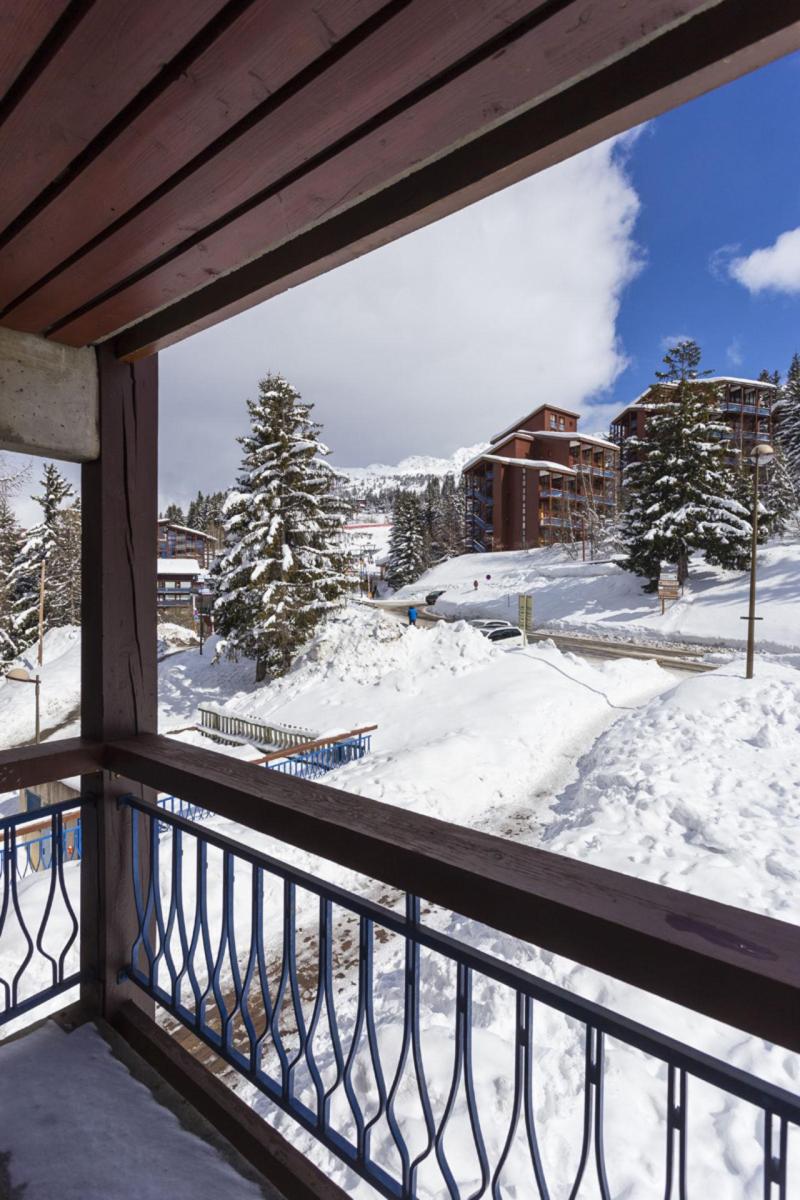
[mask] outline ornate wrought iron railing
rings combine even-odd
[[[38,818],[41,810],[14,815],[21,818],[15,839],[15,849],[8,861],[13,861],[18,878],[22,879],[39,871],[51,869],[54,863],[52,822],[45,822],[44,828]],[[61,836],[61,859],[65,862],[80,860],[81,854],[81,824],[79,819],[70,821],[62,821]],[[3,854],[0,858],[0,878],[6,869],[7,857]],[[35,832],[29,832],[32,818],[36,818]],[[71,810],[75,810],[74,799],[71,803]]]
[[[693,1132],[690,1104],[698,1084],[749,1107],[750,1170],[766,1200],[785,1200],[798,1195],[798,1169],[789,1176],[789,1131],[800,1132],[800,1100],[789,1093],[569,992],[423,923],[419,898],[397,895],[399,911],[346,890],[131,797],[134,895],[138,926],[126,974],[296,1122],[387,1198],[446,1195],[455,1199],[517,1195],[579,1197],[585,1188],[607,1200],[614,1194],[606,1161],[606,1088],[611,1064],[617,1074],[627,1051],[644,1056],[659,1097],[661,1179],[653,1185],[667,1200],[686,1200],[692,1148],[703,1136]],[[584,1044],[573,1167],[567,1179],[548,1153],[548,1118],[536,1113],[543,1060],[555,1050],[545,1031],[553,1019],[566,1021]],[[500,1088],[479,1087],[476,1008],[483,1007],[492,988],[508,999],[508,1073]],[[633,1084],[623,1090],[629,1141],[638,1138],[637,1095]],[[730,1165],[720,1148],[717,1187],[704,1176],[705,1195],[722,1196]],[[138,866],[149,858],[144,881]]]
[[[37,825],[49,820],[50,828],[33,841],[20,840],[20,828],[31,824],[31,813],[24,812],[0,819],[2,866],[0,873],[0,1026],[73,987],[80,981],[78,957],[78,862],[80,855],[80,832],[64,827],[64,814],[77,807],[74,799],[36,810]],[[37,876],[37,855],[45,855],[50,868],[46,875]],[[70,871],[69,883],[65,870],[68,866]]]

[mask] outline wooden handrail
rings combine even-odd
[[[101,768],[103,747],[99,743],[79,738],[72,738],[47,743],[0,751],[0,792],[11,791],[95,772]]]
[[[262,765],[269,762],[291,757],[299,753],[303,753],[328,746],[340,743],[346,740],[366,733],[370,733],[377,729],[378,725],[371,725],[326,738],[312,740],[269,753],[256,759],[246,760],[250,765]]]
[[[132,780],[174,794],[239,823],[408,892],[613,977],[795,1051],[800,1050],[800,928],[790,924],[358,796],[328,786],[273,772],[252,772],[251,764],[155,735],[142,735],[106,746],[105,766]]]

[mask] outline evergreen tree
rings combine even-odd
[[[386,571],[387,582],[394,589],[415,581],[426,569],[425,521],[423,507],[417,494],[409,491],[401,492],[396,497],[393,508],[392,525]]]
[[[701,350],[694,341],[685,340],[672,347],[664,357],[666,370],[657,373],[655,407],[648,418],[647,437],[632,445],[636,455],[624,468],[625,507],[623,517],[623,534],[628,553],[628,567],[648,580],[648,591],[656,587],[662,562],[676,564],[681,582],[687,577],[690,554],[696,550],[704,550],[708,561],[726,567],[742,569],[748,561],[751,530],[747,505],[737,498],[738,474],[725,463],[723,441],[728,428],[715,417],[716,392],[700,370]]]
[[[47,569],[47,598],[49,627],[68,625],[79,625],[81,620],[81,502],[77,499],[73,505],[57,513],[55,523],[55,536],[52,554]]]
[[[9,581],[13,594],[12,610],[13,636],[21,651],[31,645],[38,637],[40,584],[42,563],[45,562],[45,593],[44,630],[48,629],[55,623],[51,616],[55,589],[49,586],[48,573],[57,543],[57,531],[62,503],[73,495],[72,487],[52,463],[45,463],[43,470],[41,495],[33,497],[44,511],[41,522],[27,531],[23,538],[14,562]]]
[[[792,359],[782,391],[773,411],[776,419],[776,439],[782,450],[789,475],[795,489],[800,495],[800,354],[795,352]]]
[[[162,518],[174,524],[186,527],[186,520],[182,509],[178,504],[170,503],[162,515]]]
[[[21,532],[13,512],[9,499],[0,492],[0,664],[8,663],[16,656],[20,649],[14,633],[12,608],[13,592],[10,576],[20,546]]]
[[[466,509],[464,488],[461,480],[452,475],[446,475],[442,483],[439,504],[433,526],[434,562],[440,562],[464,553],[465,547]]]
[[[278,374],[261,379],[257,399],[248,401],[251,432],[238,440],[244,450],[237,485],[227,496],[224,513],[226,548],[215,570],[215,626],[223,639],[219,652],[233,656],[241,652],[256,659],[256,679],[285,673],[297,651],[327,611],[338,602],[347,584],[343,530],[346,514],[340,498],[335,494],[333,473],[323,458],[330,452],[319,440],[320,427],[311,417],[311,405],[303,403],[298,392]]]
[[[771,536],[781,536],[788,528],[797,526],[800,497],[788,469],[785,453],[780,442],[776,440],[774,447],[775,456],[769,466],[762,469],[762,478],[766,475],[765,484],[759,489],[762,493],[762,502],[759,514],[759,526],[760,540],[765,540]]]

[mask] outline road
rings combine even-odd
[[[617,638],[605,638],[595,635],[590,636],[576,631],[550,630],[545,627],[535,630],[528,635],[530,642],[551,640],[559,648],[587,657],[652,659],[662,666],[691,673],[700,673],[713,670],[716,664],[709,664],[702,661],[703,656],[710,651],[725,648],[700,646],[693,648],[672,646],[665,644],[643,643]],[[406,621],[410,602],[389,599],[362,602]],[[441,621],[451,621],[457,619],[432,612],[421,602],[417,607],[418,614],[417,625],[430,627]]]

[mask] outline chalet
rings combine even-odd
[[[211,566],[217,550],[217,539],[208,533],[183,526],[166,519],[158,519],[158,559],[194,559],[205,569]]]
[[[617,504],[618,448],[604,438],[578,433],[579,413],[553,405],[542,405],[494,436],[488,449],[470,460],[463,468],[467,502],[467,533],[472,549],[478,552],[493,550],[518,550],[556,542],[579,540],[585,533],[591,514],[613,515]]]
[[[712,1021],[773,1044],[786,1062],[800,1051],[800,928],[736,904],[625,873],[625,846],[616,871],[204,749],[159,733],[156,610],[159,350],[800,48],[800,0],[513,0],[247,3],[0,0],[0,230],[0,448],[82,464],[81,736],[0,751],[0,794],[80,776],[81,857],[65,864],[64,806],[45,804],[35,815],[54,852],[47,888],[17,888],[17,834],[31,814],[3,815],[0,1026],[56,1015],[61,1027],[21,1031],[3,1052],[31,1063],[37,1101],[4,1116],[0,1190],[36,1195],[237,1197],[259,1193],[294,1200],[345,1200],[357,1187],[385,1197],[555,1195],[547,1177],[556,1156],[576,1164],[569,1196],[639,1194],[632,1166],[663,1196],[795,1196],[800,1103],[796,1093],[711,1054]],[[577,417],[553,405],[506,430],[467,475],[490,480],[498,545],[544,537],[542,481],[604,483],[615,446],[577,434]],[[558,980],[527,945],[625,986],[624,1012],[590,1001]],[[549,1056],[574,1092],[574,1119],[555,1125],[538,1100],[541,1062]],[[487,1053],[501,1066],[509,1123],[493,1140],[482,1134],[500,1094],[483,1086]],[[381,1009],[384,944],[398,950],[403,994],[396,1014]],[[506,988],[509,1021],[478,1032],[487,986]],[[548,1031],[566,1022],[582,1045],[580,1077]],[[662,1084],[662,1101],[643,1112],[634,1081],[645,1071]],[[677,1005],[696,1015],[690,1043],[675,1039]],[[676,800],[699,803],[700,778],[675,780]],[[33,1160],[44,1184],[37,1192],[19,1174]],[[505,1175],[509,1155],[525,1174],[520,1186]],[[735,1126],[735,1157],[715,1134]],[[436,1036],[422,1024],[433,992]],[[344,867],[335,886],[319,859]],[[56,1116],[41,1118],[42,1104],[56,1097]],[[475,946],[469,922],[488,932]],[[344,1006],[354,980],[358,1005]],[[198,824],[198,809],[221,819]]]
[[[179,617],[191,618],[193,612],[194,598],[202,573],[202,569],[198,561],[192,558],[160,558],[157,562],[157,610],[161,616],[168,616],[172,621]]]
[[[773,435],[774,411],[777,389],[774,383],[726,376],[706,377],[700,382],[714,386],[719,421],[728,427],[729,432],[725,440],[729,460],[738,463],[748,457],[757,441],[770,441]],[[611,438],[620,450],[620,459],[622,466],[630,452],[631,439],[646,439],[649,415],[662,403],[669,399],[675,385],[667,382],[654,384],[617,414],[611,425]]]

